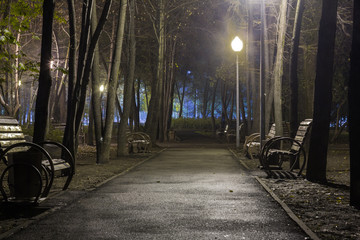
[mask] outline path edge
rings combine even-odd
[[[258,176],[256,176],[255,177],[255,178],[261,185],[270,195],[274,200],[278,202],[278,203],[284,210],[292,220],[296,222],[303,231],[313,240],[320,240],[320,239],[304,222],[296,216],[296,214],[288,207],[286,203],[279,198]]]
[[[312,240],[320,240],[320,239],[303,221],[297,217],[293,211],[288,207],[286,203],[279,198],[266,184],[265,182],[261,180],[258,176],[254,176],[255,178],[260,184],[270,195],[284,210],[287,214]],[[240,159],[233,150],[229,148],[228,150],[233,154],[234,158],[236,158],[240,163],[246,170],[250,171],[250,169],[245,162]]]

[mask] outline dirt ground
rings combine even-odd
[[[244,157],[241,151],[236,153],[248,167],[266,183],[270,189],[272,189],[279,198],[287,204],[290,208],[304,223],[322,239],[360,239],[360,211],[349,206],[349,151],[347,145],[331,145],[329,151],[327,176],[329,181],[329,185],[322,185],[309,182],[303,178],[293,179],[267,179],[263,173],[257,168],[259,162]],[[150,156],[156,154],[162,148],[152,149],[152,153],[146,154],[135,154],[128,157],[116,158],[114,151],[112,154],[112,159],[109,163],[99,165],[95,163],[95,148],[88,146],[81,146],[77,157],[76,168],[76,173],[69,187],[70,190],[91,190],[100,183],[111,177],[127,170],[133,166],[139,164]],[[0,239],[2,233],[21,225],[33,216],[25,215],[10,216],[4,213],[4,209],[0,208]],[[62,183],[60,179],[56,179],[51,195],[60,191]]]
[[[350,206],[350,196],[349,192],[350,180],[350,169],[349,150],[348,145],[344,144],[329,145],[327,169],[327,174],[328,184],[324,185],[310,182],[302,177],[295,179],[270,179],[266,178],[266,174],[258,170],[258,162],[243,157],[241,152],[237,153],[250,169],[263,180],[266,184],[282,201],[286,203],[289,207],[311,230],[317,234],[320,239],[355,239],[360,240],[360,211]]]

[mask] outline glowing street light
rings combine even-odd
[[[239,133],[240,129],[239,124],[240,124],[239,119],[240,112],[239,103],[239,69],[238,65],[239,65],[238,57],[238,53],[242,50],[243,46],[243,43],[241,39],[237,36],[233,39],[233,40],[231,44],[233,51],[237,53],[236,56],[236,148],[239,148],[240,146],[240,137]]]
[[[233,51],[238,52],[240,52],[241,51],[243,47],[243,43],[241,39],[237,36],[236,36],[231,43],[231,48],[232,46]]]
[[[99,91],[102,93],[103,92],[105,88],[103,84],[101,86],[100,84]]]

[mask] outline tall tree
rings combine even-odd
[[[277,50],[274,71],[274,110],[275,114],[276,134],[280,136],[283,136],[282,119],[283,119],[282,114],[282,89],[283,67],[284,55],[285,39],[287,24],[287,10],[288,0],[282,0],[280,8],[279,25],[279,30],[277,44]]]
[[[133,97],[134,81],[135,68],[136,52],[135,27],[135,4],[134,0],[130,0],[129,3],[129,46],[130,50],[129,61],[129,67],[127,75],[125,78],[124,85],[123,108],[123,110],[119,127],[118,139],[118,147],[117,152],[118,156],[124,155],[128,154],[126,147],[126,132],[128,125],[128,120],[130,116],[131,105]]]
[[[99,54],[99,47],[97,43],[94,52],[94,59],[91,80],[92,78],[91,87],[92,85],[91,105],[93,118],[94,128],[96,147],[97,151],[96,152],[96,161],[98,164],[102,163],[103,157],[102,158],[103,153],[102,149],[103,141],[102,142],[103,136],[103,127],[101,107],[101,97],[100,84],[101,86],[100,77]],[[97,17],[96,0],[92,3],[94,4],[93,8],[93,16],[91,22],[91,31],[93,35],[96,29],[97,21]],[[89,124],[90,129],[91,124]]]
[[[26,55],[24,50],[26,45],[30,46],[39,38],[35,35],[42,33],[37,33],[39,27],[35,25],[40,19],[42,15],[43,1],[37,1],[33,2],[25,1],[3,1],[0,5],[0,36],[1,34],[0,48],[0,104],[4,109],[7,115],[15,117],[19,117],[19,110],[21,106],[20,99],[20,84],[22,79],[23,84],[27,76],[32,74],[36,75],[34,78],[38,79],[38,69],[37,65],[38,59],[30,58],[31,54]],[[29,39],[29,35],[35,36]]]
[[[148,119],[147,117],[145,128],[151,139],[153,144],[155,143],[157,137],[159,122],[162,122],[162,116],[160,113],[161,105],[161,100],[163,84],[164,72],[164,65],[166,37],[165,18],[166,12],[166,4],[167,0],[160,0],[158,8],[159,8],[158,13],[158,25],[156,29],[158,44],[158,51],[157,70],[156,81],[152,84],[150,105],[149,106]]]
[[[114,42],[114,48],[112,53],[110,69],[109,76],[109,81],[107,85],[107,96],[105,122],[102,129],[102,124],[100,104],[93,107],[94,113],[97,112],[96,115],[98,120],[95,121],[97,125],[95,133],[96,133],[97,161],[99,163],[105,163],[109,161],[110,155],[110,149],[112,137],[113,127],[115,112],[115,102],[117,98],[116,92],[118,87],[120,67],[123,45],[124,34],[124,30],[126,18],[127,4],[127,0],[122,0],[120,3],[116,31],[116,36]],[[94,89],[95,92],[99,89]],[[94,83],[98,85],[97,81]]]
[[[360,122],[360,109],[358,105],[359,100],[360,84],[360,30],[360,1],[354,1],[353,12],[353,38],[351,54],[351,65],[349,87],[348,93],[349,111],[349,115],[350,155],[350,205],[354,206],[360,210],[360,163],[359,159],[360,149],[360,140],[359,142],[360,128],[359,124]]]
[[[291,91],[290,102],[290,136],[295,137],[297,129],[298,121],[298,63],[298,53],[300,38],[300,33],[302,20],[302,16],[304,11],[304,0],[297,0],[297,3],[294,23],[292,39],[291,45],[290,60],[290,87]]]
[[[322,0],[322,11],[319,30],[318,47],[316,69],[314,101],[314,108],[312,133],[310,138],[309,159],[307,169],[306,177],[309,181],[318,182],[326,182],[326,175],[327,155],[329,135],[330,118],[332,98],[332,87],[333,71],[334,53],[337,13],[338,0]]]
[[[63,141],[64,145],[75,155],[77,148],[77,140],[79,132],[84,111],[87,88],[89,82],[95,48],[104,25],[107,19],[112,0],[106,0],[104,4],[103,10],[95,31],[93,35],[89,34],[90,32],[93,2],[92,0],[83,0],[82,18],[78,60],[76,76],[76,82],[74,81],[75,75],[69,76],[68,105],[66,126]],[[68,0],[69,12],[69,16],[70,18],[75,16],[73,9],[74,6],[72,1]],[[75,29],[75,21],[69,21],[70,27],[71,28]],[[71,31],[70,30],[71,45],[75,46],[75,39],[72,39]],[[70,61],[75,61],[74,59],[73,52],[71,52]],[[69,80],[71,76],[73,79]],[[74,63],[72,62],[70,66]]]
[[[52,30],[54,11],[55,4],[54,4],[53,0],[45,0],[43,6],[43,24],[42,33],[41,56],[40,68],[39,85],[38,92],[36,101],[35,118],[33,140],[36,144],[45,140],[46,131],[46,127],[45,127],[48,123],[48,117],[49,99],[52,80],[51,77],[51,71],[50,66],[51,58],[52,36]]]

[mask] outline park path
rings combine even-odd
[[[89,192],[57,211],[50,214],[10,237],[9,239],[148,239],[276,239],[305,239],[306,235],[302,231],[286,214],[282,209],[240,165],[226,148],[213,147],[195,147],[169,148],[131,171],[110,181],[93,191]],[[61,196],[62,202],[66,196],[70,197],[75,194],[70,191]]]

